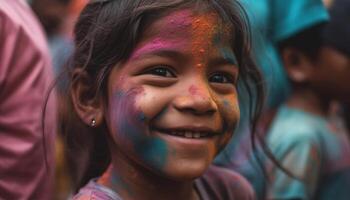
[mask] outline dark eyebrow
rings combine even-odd
[[[237,61],[236,63],[235,60],[222,57],[216,57],[212,59],[211,59],[209,63],[209,66],[215,67],[216,66],[230,65],[234,67],[238,67]]]

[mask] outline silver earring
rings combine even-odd
[[[96,123],[96,120],[93,118],[91,121],[90,125],[92,126],[90,127],[95,127]]]

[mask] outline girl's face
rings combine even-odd
[[[125,155],[127,161],[131,164],[175,180],[189,180],[202,175],[216,155],[229,141],[239,118],[239,111],[236,88],[238,73],[238,68],[234,54],[229,44],[227,27],[220,22],[218,16],[213,13],[194,14],[191,10],[174,11],[168,15],[157,20],[146,29],[141,41],[136,47],[129,60],[113,68],[108,80],[108,107],[106,115],[107,125],[114,140],[114,148]]]

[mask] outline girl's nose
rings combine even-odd
[[[176,109],[182,112],[188,112],[192,113],[196,115],[212,115],[218,110],[217,105],[212,95],[209,90],[210,89],[203,86],[204,87],[196,87],[192,86],[192,88],[175,98],[173,102]]]

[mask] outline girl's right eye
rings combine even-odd
[[[152,68],[146,71],[145,74],[150,74],[158,76],[169,77],[175,77],[175,74],[169,69],[165,67],[154,67],[156,68]]]

